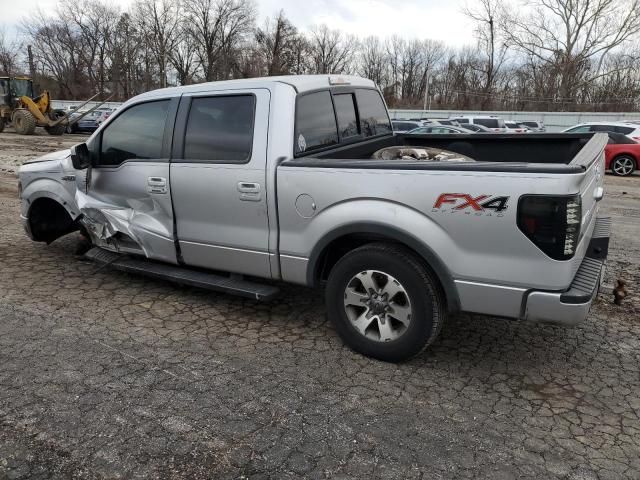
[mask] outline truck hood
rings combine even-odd
[[[48,161],[63,160],[71,155],[70,149],[65,149],[58,151],[49,153],[26,162],[22,165],[26,165]]]
[[[73,168],[70,161],[71,149],[66,149],[64,150],[56,151],[28,161],[24,163],[19,169],[18,173],[41,172],[58,172],[62,170],[66,171]]]

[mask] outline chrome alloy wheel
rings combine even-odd
[[[387,342],[395,340],[404,334],[410,324],[412,315],[411,303],[406,289],[392,276],[383,272],[374,270],[367,270],[354,275],[347,285],[344,294],[344,306],[346,314],[352,325],[360,334],[374,341]]]
[[[634,169],[634,163],[632,159],[628,157],[621,157],[614,160],[613,170],[617,175],[624,176],[628,175],[632,173]]]

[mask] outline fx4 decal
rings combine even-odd
[[[474,214],[477,216],[484,215],[491,216],[495,215],[501,217],[505,215],[503,213],[508,207],[509,196],[495,196],[485,195],[473,196],[469,194],[455,193],[443,193],[437,199],[432,208],[432,212],[437,212],[454,213],[459,212],[467,214]]]

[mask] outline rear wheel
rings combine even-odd
[[[13,116],[13,125],[17,133],[23,135],[30,135],[34,133],[36,126],[36,119],[29,111],[22,109],[16,110]]]
[[[2,133],[4,129],[5,123],[4,118],[0,117],[0,133]]]
[[[385,244],[369,244],[347,253],[335,266],[330,274],[326,291],[326,299],[328,314],[342,340],[354,350],[365,355],[385,361],[398,362],[411,358],[422,351],[436,339],[446,316],[445,301],[438,282],[417,256],[403,247]]]
[[[621,156],[617,157],[612,161],[611,166],[612,173],[618,176],[627,176],[632,174],[636,168],[636,164],[635,160],[631,157],[626,155]]]

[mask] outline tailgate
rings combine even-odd
[[[605,159],[604,149],[608,140],[608,135],[604,133],[597,133],[591,139],[572,161],[571,164],[583,166],[586,170],[582,176],[579,185],[579,190],[581,198],[582,211],[581,232],[581,243],[588,243],[591,237],[599,202],[603,196],[604,173]]]

